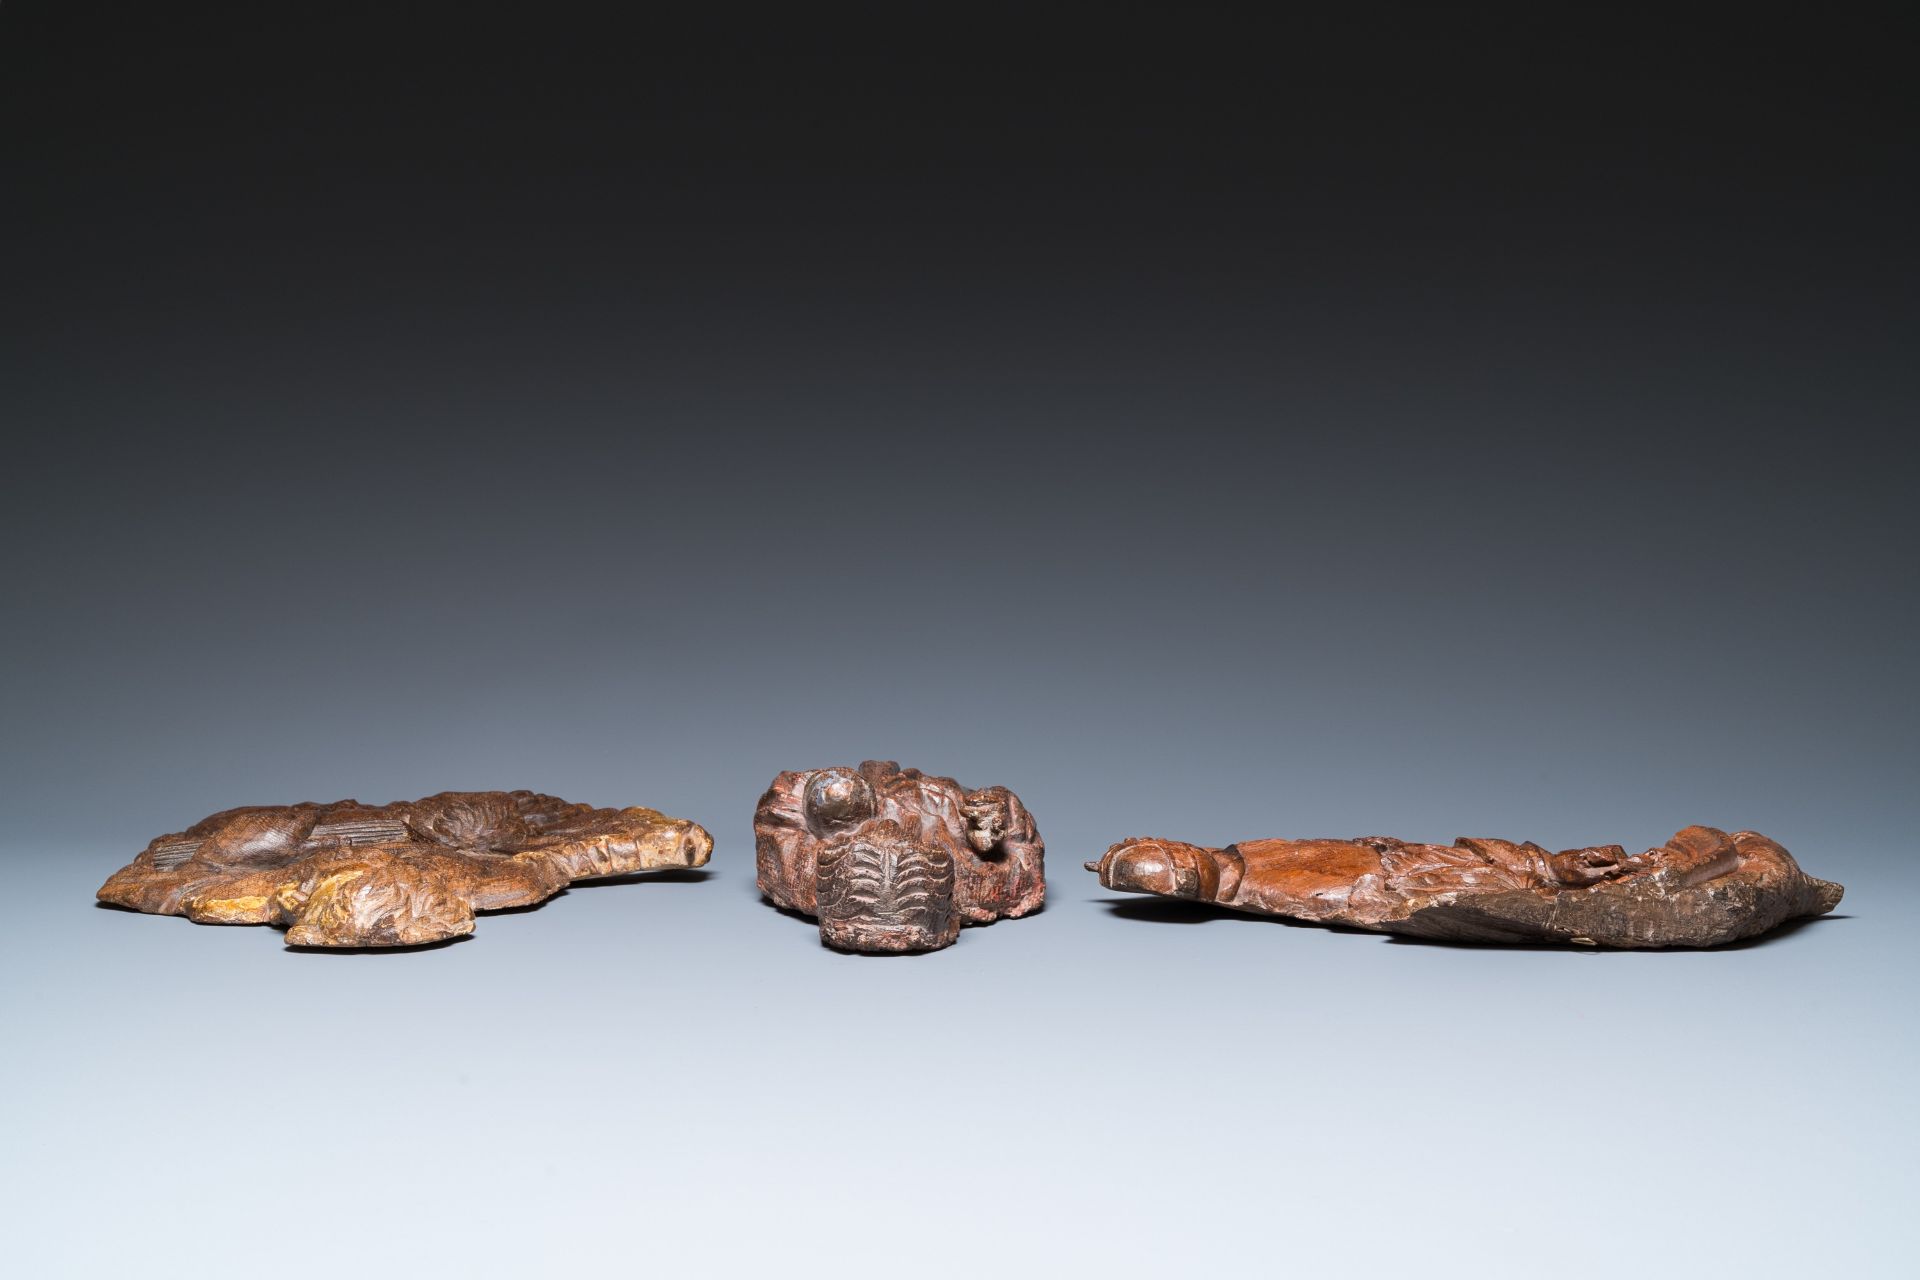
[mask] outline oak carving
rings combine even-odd
[[[1482,943],[1568,943],[1612,948],[1709,947],[1764,933],[1793,918],[1824,914],[1839,904],[1843,886],[1805,875],[1788,851],[1763,835],[1692,825],[1661,846],[1630,856],[1617,844],[1550,853],[1536,844],[1464,838],[1446,846],[1386,838],[1247,841],[1218,849],[1158,839],[1127,839],[1087,865],[1107,888],[1212,903],[1242,911],[1448,941]]]
[[[856,769],[841,767],[781,773],[760,800],[755,816],[757,884],[776,905],[817,918],[823,943],[854,952],[920,952],[951,946],[962,926],[1029,914],[1044,903],[1043,844],[1023,803],[1003,786],[968,791],[950,778],[930,776],[889,762],[866,761]]]
[[[646,808],[598,809],[527,791],[443,793],[414,802],[372,806],[355,801],[232,809],[213,815],[181,833],[161,836],[98,890],[100,901],[149,913],[182,915],[201,923],[286,925],[288,945],[345,948],[413,946],[471,934],[476,912],[534,905],[578,880],[705,865],[712,849],[711,836],[699,825]]]

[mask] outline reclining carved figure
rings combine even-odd
[[[1107,888],[1206,902],[1249,912],[1448,941],[1494,943],[1570,943],[1615,948],[1708,947],[1763,933],[1792,918],[1825,914],[1840,902],[1843,886],[1805,875],[1785,848],[1758,833],[1691,826],[1663,845],[1630,857],[1619,844],[1551,853],[1536,844],[1464,838],[1445,846],[1383,838],[1246,841],[1218,849],[1142,837],[1118,843],[1088,866]]]

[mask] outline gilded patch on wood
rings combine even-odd
[[[598,809],[527,791],[442,793],[419,801],[371,807],[355,801],[227,810],[178,833],[159,837],[97,892],[101,901],[146,912],[183,915],[199,922],[283,924],[290,946],[383,947],[420,945],[472,933],[475,912],[536,904],[578,879],[705,865],[712,849],[712,838],[699,825],[646,808]]]

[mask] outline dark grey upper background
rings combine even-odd
[[[327,1249],[420,1260],[491,1221],[494,1248],[463,1266],[527,1271],[559,1240],[579,1270],[854,1262],[938,1272],[966,1256],[1145,1273],[1279,1256],[1347,1265],[1614,1266],[1893,1267],[1892,1210],[1914,1192],[1912,1105],[1893,1077],[1916,1043],[1902,972],[1914,876],[1916,265],[1904,29],[1887,19],[1746,15],[1736,27],[1359,12],[1255,30],[1188,12],[807,11],[602,17],[457,6],[7,5],[0,12],[0,405],[6,598],[0,740],[9,875],[17,1162],[7,1172],[40,1271],[214,1266],[178,1250],[178,1206],[135,1176],[265,1212],[352,1180],[405,1212],[334,1232]],[[1114,907],[1078,864],[1121,837],[1359,834],[1653,844],[1691,821],[1764,830],[1849,891],[1839,919],[1714,957],[1461,951]],[[709,882],[583,890],[432,954],[339,958],[283,954],[274,936],[94,911],[91,890],[152,836],[234,804],[520,786],[696,817],[719,842]],[[774,772],[875,755],[1021,792],[1053,851],[1049,910],[913,962],[842,959],[752,894],[750,810]],[[567,1106],[537,1120],[434,1091],[455,1070]],[[356,1145],[369,1116],[392,1128],[509,1136],[506,1147]],[[1590,1209],[1688,1198],[1713,1231],[1673,1215],[1575,1231]],[[140,1108],[101,1127],[100,1096],[157,1077],[191,1089]],[[861,1119],[883,1086],[911,1080],[938,1106]],[[1485,1184],[1498,1227],[1416,1188]],[[276,1271],[323,1270],[326,1250],[281,1242]],[[938,1241],[977,1212],[993,1222],[966,1251]],[[1394,1223],[1479,1242],[1448,1253]]]

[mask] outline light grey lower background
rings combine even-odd
[[[265,929],[217,928],[88,908],[85,895],[125,850],[76,846],[13,873],[8,934],[5,1190],[12,1262],[20,1275],[657,1274],[1269,1274],[1276,1268],[1372,1275],[1904,1274],[1915,1184],[1911,964],[1900,910],[1915,884],[1857,855],[1870,837],[1803,846],[1817,869],[1849,881],[1848,915],[1753,948],[1709,954],[1604,955],[1438,948],[1222,916],[1132,918],[1070,861],[1106,835],[1097,792],[1042,772],[1029,787],[1057,848],[1051,907],[1033,920],[969,932],[947,953],[904,961],[844,957],[818,949],[811,927],[761,906],[752,890],[744,807],[695,779],[664,776],[645,792],[680,809],[712,808],[721,845],[712,880],[575,889],[536,912],[486,919],[470,942],[393,957],[291,954]],[[1152,826],[1215,829],[1164,809]]]

